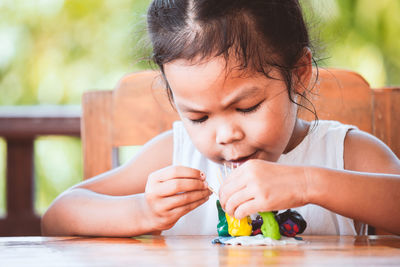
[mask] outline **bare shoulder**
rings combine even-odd
[[[400,161],[387,145],[373,135],[360,130],[350,130],[346,136],[344,144],[344,168],[348,170],[367,172],[387,173],[398,174],[400,173]]]
[[[128,195],[132,194],[143,193],[144,191],[148,176],[153,172],[172,164],[173,148],[173,135],[172,131],[168,131],[157,136],[145,144],[137,154],[133,158],[123,165],[112,170],[92,178],[77,185],[76,187],[85,188],[102,194],[113,195]]]
[[[139,170],[143,169],[146,173],[150,171],[151,172],[168,166],[172,164],[173,152],[173,134],[172,129],[159,135],[154,138],[145,144],[138,154],[127,163],[125,167],[127,170],[136,172]]]

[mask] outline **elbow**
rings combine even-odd
[[[58,205],[53,205],[57,203],[53,203],[44,214],[41,219],[41,232],[42,236],[57,236],[68,235],[62,224],[59,223],[60,220],[63,220],[63,218],[60,218],[62,214],[58,209]]]
[[[59,196],[50,206],[43,215],[41,219],[41,232],[42,236],[61,236],[74,235],[72,229],[73,224],[71,224],[71,218],[69,218],[68,206],[67,200],[63,196]]]
[[[51,219],[51,215],[49,211],[50,207],[44,214],[41,219],[41,232],[42,236],[50,236],[52,235],[51,226],[52,226]]]

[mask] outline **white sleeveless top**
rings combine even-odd
[[[308,165],[324,167],[342,170],[344,167],[343,157],[344,143],[344,139],[349,129],[356,129],[356,127],[349,125],[344,125],[335,121],[323,121],[319,120],[315,127],[311,126],[308,134],[299,145],[287,154],[282,154],[277,163],[292,165]],[[208,184],[215,190],[219,191],[219,183],[217,178],[223,170],[223,166],[209,160],[196,149],[183,126],[181,121],[174,122],[173,131],[174,140],[173,161],[173,165],[181,165],[201,170],[206,174]],[[292,209],[299,212],[307,222],[307,227],[304,234],[309,235],[357,235],[353,220],[342,216],[316,205],[310,204],[304,206]],[[217,198],[214,193],[207,202],[184,216],[169,230],[163,231],[162,235],[216,235],[217,231],[218,215],[216,205]]]

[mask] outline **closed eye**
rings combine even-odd
[[[251,107],[245,109],[241,109],[237,108],[236,110],[242,113],[246,114],[257,111],[258,108],[260,107],[264,100],[262,100],[262,101],[255,105]]]
[[[191,122],[195,124],[197,123],[201,123],[206,121],[208,118],[208,116],[203,116],[205,117],[202,117],[198,119],[190,119]]]

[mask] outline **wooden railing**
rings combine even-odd
[[[0,137],[4,138],[7,146],[6,165],[6,216],[0,219],[0,236],[29,235],[40,235],[40,217],[34,211],[34,190],[35,186],[34,167],[34,141],[37,136],[46,135],[61,135],[80,136],[80,108],[77,106],[59,106],[53,107],[31,106],[25,107],[0,107]]]

